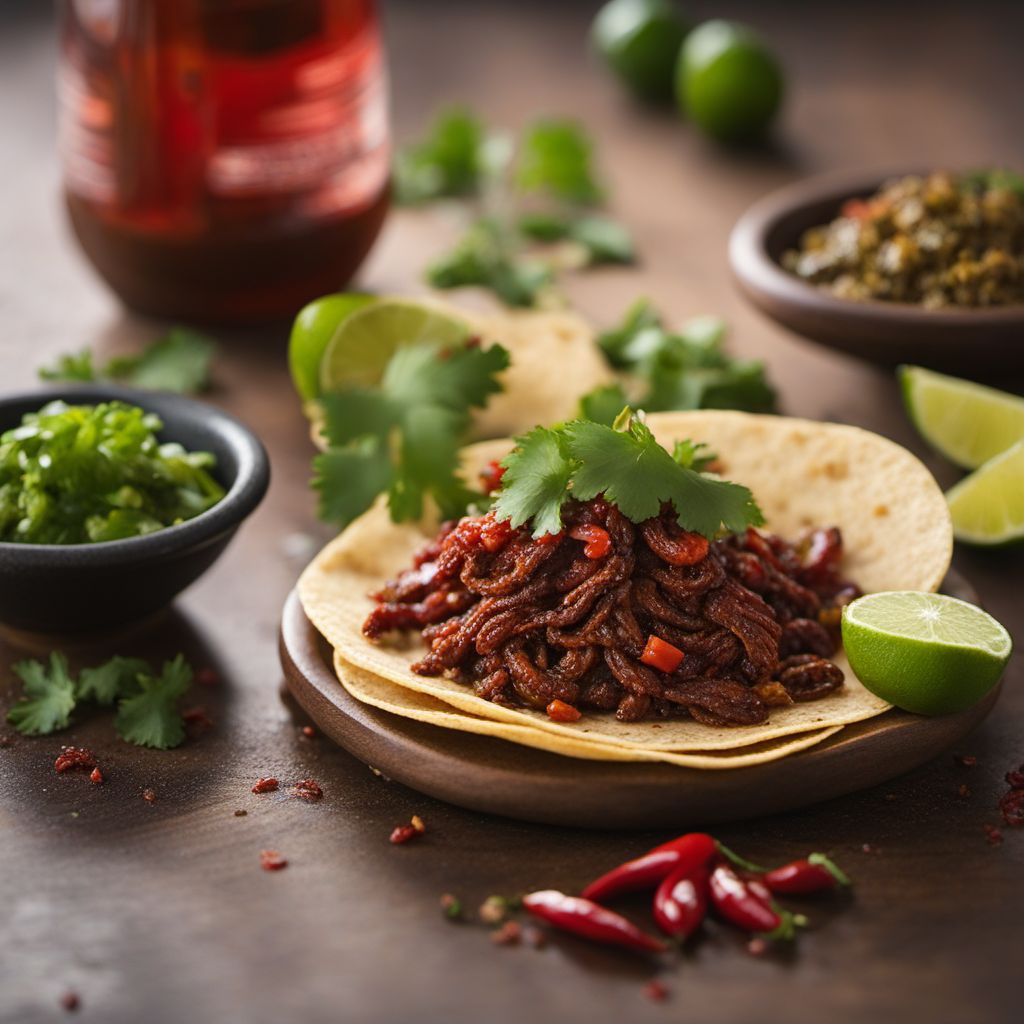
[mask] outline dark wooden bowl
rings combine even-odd
[[[912,304],[841,299],[796,277],[781,266],[781,254],[795,246],[804,230],[833,220],[846,199],[869,196],[893,174],[857,174],[809,179],[770,194],[750,207],[734,227],[729,242],[729,261],[742,293],[769,318],[812,341],[888,367],[905,362],[972,376],[1024,373],[1024,305],[987,309],[928,310]]]
[[[285,604],[281,625],[280,656],[288,690],[323,733],[366,764],[413,789],[466,808],[539,823],[592,828],[684,828],[779,813],[883,783],[928,761],[961,740],[990,712],[998,697],[998,687],[965,712],[929,718],[894,709],[866,721],[850,725],[818,745],[773,762],[730,770],[702,771],[669,764],[609,762],[573,759],[492,737],[456,731],[402,717],[357,701],[342,687],[334,673],[330,648],[306,616],[294,590]],[[977,599],[972,587],[952,574],[947,588],[958,596]]]

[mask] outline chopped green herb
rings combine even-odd
[[[580,401],[579,418],[589,420],[609,426],[613,425],[621,410],[630,403],[621,383],[615,383],[596,388],[582,397]]]
[[[177,709],[177,703],[191,685],[193,672],[180,653],[173,661],[165,662],[160,676],[143,673],[138,678],[138,694],[120,700],[114,726],[122,738],[138,745],[160,749],[168,749],[180,745],[185,736],[183,719]]]
[[[143,535],[192,518],[215,505],[225,492],[209,472],[215,461],[210,453],[189,453],[176,443],[160,443],[155,434],[163,427],[158,417],[119,401],[91,406],[71,406],[58,401],[23,417],[22,424],[0,435],[0,541],[45,544],[93,543]]]
[[[8,712],[7,721],[20,732],[27,735],[45,735],[68,726],[71,713],[75,706],[75,685],[68,673],[68,663],[63,654],[55,652],[50,655],[49,668],[34,660],[18,662],[12,669],[24,682],[24,698],[13,706]]]
[[[197,332],[180,327],[171,329],[165,336],[150,344],[139,355],[114,357],[101,368],[95,367],[91,352],[87,349],[75,354],[59,356],[56,365],[39,370],[40,379],[52,381],[82,381],[111,380],[140,388],[186,393],[201,392],[209,387],[210,364],[216,347],[212,340]]]
[[[486,165],[485,149],[486,133],[480,120],[464,108],[454,108],[440,113],[424,141],[398,151],[394,169],[394,191],[397,202],[408,205],[426,202],[437,198],[473,195],[478,190]]]
[[[580,205],[597,205],[603,200],[603,191],[595,179],[592,163],[592,145],[580,126],[573,121],[545,119],[537,122],[529,128],[522,142],[516,183],[527,192],[544,192],[558,199]]]
[[[148,663],[141,659],[115,656],[107,662],[99,666],[82,670],[75,688],[75,695],[77,700],[92,700],[101,705],[112,705],[116,699],[138,690],[138,676],[149,671]]]
[[[320,492],[320,515],[343,526],[365,511],[379,494],[387,492],[390,512],[395,522],[419,518],[428,494],[445,516],[456,516],[480,496],[463,482],[456,471],[458,450],[464,440],[472,409],[483,407],[500,386],[496,376],[510,364],[507,351],[498,345],[485,348],[468,346],[446,351],[427,341],[398,348],[387,365],[379,388],[346,388],[323,397],[324,433],[329,449],[314,460],[314,485]]]
[[[478,286],[490,289],[508,305],[514,307],[527,307],[535,305],[541,291],[551,283],[552,271],[548,265],[538,260],[525,258],[517,254],[515,244],[507,238],[499,225],[493,219],[485,218],[476,222],[453,250],[433,263],[427,270],[427,280],[435,288],[446,289],[467,286]]]
[[[633,522],[641,522],[657,514],[665,501],[673,505],[679,526],[711,538],[723,529],[736,533],[764,521],[750,490],[700,471],[710,458],[691,442],[677,444],[673,455],[660,446],[642,419],[625,411],[614,427],[580,419],[550,429],[538,428],[518,439],[516,449],[501,462],[505,470],[496,500],[495,510],[515,527],[531,521],[534,537],[561,531],[561,506],[571,498],[587,501],[601,493]]]
[[[608,217],[596,214],[572,215],[563,216],[547,213],[529,213],[520,218],[518,226],[522,235],[540,242],[572,241],[580,245],[586,254],[588,266],[611,263],[626,264],[635,261],[635,250],[631,236],[622,225]]]

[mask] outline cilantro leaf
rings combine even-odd
[[[537,260],[522,258],[516,255],[514,248],[502,229],[493,219],[486,218],[477,221],[451,252],[441,257],[428,267],[426,277],[429,284],[441,290],[467,286],[479,286],[491,290],[508,305],[514,307],[529,307],[535,305],[541,292],[552,281],[552,271],[548,265]]]
[[[173,661],[165,662],[159,677],[146,673],[138,676],[139,694],[120,700],[114,726],[120,736],[127,741],[143,746],[164,749],[178,746],[185,738],[183,719],[177,709],[177,702],[192,684],[193,672],[180,653]]]
[[[389,432],[397,423],[398,415],[389,398],[378,390],[352,387],[326,394],[319,400],[324,415],[323,434],[331,448],[342,447],[359,438],[371,437],[386,441]]]
[[[408,345],[397,349],[385,370],[382,388],[399,408],[412,404],[441,406],[467,415],[470,408],[483,408],[491,395],[502,390],[496,375],[509,367],[510,360],[508,352],[498,344],[486,348],[467,346],[440,353],[434,345]]]
[[[634,360],[626,353],[634,337],[647,328],[661,326],[661,318],[649,300],[642,298],[634,302],[627,311],[619,327],[601,333],[596,340],[611,365],[618,368],[628,368]]]
[[[68,672],[68,664],[64,655],[54,651],[50,657],[49,668],[35,660],[22,661],[13,666],[13,670],[24,682],[24,698],[13,706],[7,714],[7,721],[24,735],[45,735],[69,726],[71,713],[75,706],[75,685]]]
[[[478,190],[485,167],[485,131],[480,121],[464,108],[452,108],[439,114],[426,139],[399,151],[394,166],[394,190],[397,203],[409,205],[444,197],[472,195]]]
[[[621,384],[616,383],[598,387],[583,396],[580,400],[579,418],[589,420],[611,426],[622,409],[630,403]]]
[[[532,520],[534,536],[561,532],[561,507],[569,497],[568,489],[573,467],[562,435],[558,430],[538,427],[517,439],[516,449],[500,463],[505,469],[495,507],[500,519],[510,519],[514,527]]]
[[[626,431],[617,431],[598,423],[575,421],[565,426],[569,452],[578,464],[572,475],[573,496],[583,501],[602,494],[633,522],[640,522],[657,514],[663,502],[673,502],[679,526],[712,538],[722,527],[731,532],[740,532],[748,526],[763,524],[763,518],[750,491],[745,487],[696,472],[681,465],[655,439],[649,428],[633,416]]]
[[[685,468],[700,472],[704,471],[717,460],[717,455],[711,451],[705,443],[696,443],[689,439],[676,441],[672,453],[673,460]]]
[[[138,676],[149,671],[149,665],[143,659],[115,656],[103,664],[93,668],[86,668],[81,671],[75,690],[76,697],[80,700],[93,700],[102,705],[110,705],[119,697],[125,696],[138,688]]]
[[[556,198],[580,205],[596,205],[602,201],[603,191],[595,179],[592,167],[592,144],[578,124],[567,120],[541,119],[529,128],[522,142],[517,178],[519,186],[527,191],[546,192]]]
[[[634,262],[636,257],[633,240],[626,228],[609,217],[596,215],[589,215],[572,220],[569,229],[569,237],[584,248],[590,265],[609,264],[629,264]]]
[[[389,490],[392,485],[394,472],[389,460],[386,447],[377,438],[366,437],[344,448],[332,448],[313,459],[313,487],[320,492],[319,515],[323,520],[346,526],[368,509],[379,494]]]
[[[39,369],[39,378],[50,381],[93,381],[107,379],[141,388],[194,394],[207,389],[210,383],[210,365],[216,346],[212,340],[197,331],[176,327],[143,349],[139,354],[113,357],[102,367],[95,367],[92,354],[88,349],[59,357],[55,365]]]

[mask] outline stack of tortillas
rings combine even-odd
[[[503,707],[477,697],[470,687],[452,680],[415,675],[408,666],[422,655],[422,641],[415,635],[374,644],[362,635],[361,626],[374,604],[367,595],[410,564],[413,554],[433,536],[437,523],[393,524],[382,501],[348,528],[318,555],[299,581],[299,594],[307,615],[334,649],[334,664],[340,683],[357,699],[390,712],[450,729],[482,734],[576,758],[623,761],[662,761],[695,768],[724,769],[770,761],[818,744],[847,725],[885,712],[890,706],[866,690],[853,675],[843,654],[835,659],[846,675],[844,688],[820,700],[770,710],[770,720],[762,725],[728,728],[705,725],[688,718],[621,723],[612,714],[586,713],[577,723],[555,723],[542,711]],[[882,437],[855,427],[733,412],[703,411],[652,415],[647,420],[660,443],[670,450],[675,439],[704,442],[718,455],[722,475],[750,487],[763,510],[769,530],[792,540],[812,526],[839,526],[844,538],[843,572],[866,592],[890,590],[936,590],[947,572],[952,552],[952,530],[944,496],[927,469],[911,453]],[[464,452],[468,476],[512,449],[511,440],[477,443]]]

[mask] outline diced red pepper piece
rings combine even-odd
[[[640,660],[645,664],[666,673],[672,673],[684,659],[684,652],[653,634],[649,636]]]
[[[581,713],[576,707],[556,698],[547,705],[546,711],[549,717],[554,721],[564,723],[576,722],[582,717]]]
[[[610,550],[612,545],[610,536],[604,528],[594,524],[581,524],[572,528],[569,533],[570,537],[585,543],[584,554],[588,559],[596,560],[605,557]]]
[[[498,460],[492,460],[487,465],[484,470],[480,475],[481,483],[484,492],[489,495],[497,491],[501,485],[502,478],[505,472],[505,469]]]

